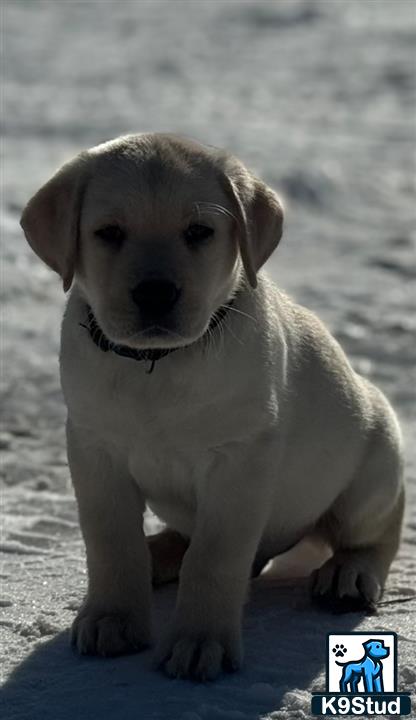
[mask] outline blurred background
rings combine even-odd
[[[284,239],[267,268],[279,284],[302,303],[317,311],[349,353],[355,368],[377,382],[392,401],[401,418],[406,436],[410,438],[416,386],[415,365],[415,132],[416,110],[415,77],[416,3],[412,0],[195,0],[84,0],[6,0],[3,4],[3,211],[2,215],[4,328],[3,421],[5,544],[10,564],[9,581],[17,584],[10,593],[8,642],[18,660],[26,653],[17,630],[16,597],[21,617],[29,607],[25,572],[41,594],[48,567],[56,584],[51,595],[62,597],[69,587],[77,599],[84,583],[82,550],[66,465],[63,428],[65,414],[59,387],[58,369],[59,323],[65,301],[58,278],[32,254],[17,223],[24,204],[63,162],[81,150],[122,133],[146,131],[176,131],[232,151],[283,195],[287,209]],[[51,547],[65,558],[65,574],[53,573],[45,558]],[[415,457],[410,442],[408,477],[415,479]],[[59,628],[72,617],[61,608]],[[43,632],[35,627],[25,638],[37,637]]]

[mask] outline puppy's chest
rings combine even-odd
[[[129,457],[129,469],[131,474],[135,479],[146,500],[159,516],[167,520],[171,512],[187,513],[193,513],[196,508],[198,485],[201,479],[208,471],[210,463],[210,452],[205,452],[198,459],[192,449],[181,446],[175,447],[160,446],[153,452],[144,453],[135,448],[130,448]]]
[[[207,473],[214,456],[211,449],[220,439],[221,429],[213,420],[214,409],[207,405],[197,403],[185,384],[166,384],[157,377],[148,377],[140,364],[140,376],[135,376],[138,382],[127,381],[125,375],[113,375],[97,394],[95,400],[99,409],[99,428],[103,439],[121,449],[130,472],[137,482],[145,497],[162,517],[164,507],[193,510],[196,502],[196,488],[200,479]]]
[[[131,463],[133,457],[139,457],[142,467],[149,465],[149,472],[164,474],[163,466],[167,463],[180,476],[185,468],[189,473],[194,463],[210,449],[238,435],[238,410],[234,418],[233,404],[226,413],[224,405],[230,406],[225,393],[221,393],[221,402],[198,383],[168,375],[162,368],[156,367],[152,375],[147,375],[145,364],[127,360],[115,363],[107,362],[107,357],[99,357],[100,365],[89,362],[79,364],[76,372],[63,372],[62,383],[70,417],[74,423],[94,433],[106,444],[117,447]]]
[[[196,454],[207,447],[213,447],[231,440],[235,440],[242,430],[241,417],[245,415],[245,404],[250,405],[250,398],[246,398],[244,390],[222,379],[220,373],[194,373],[180,367],[156,366],[152,374],[148,375],[145,363],[105,355],[87,346],[85,354],[62,362],[62,384],[69,414],[75,423],[97,433],[105,441],[130,450],[132,446],[140,449],[147,455],[179,453],[181,457],[194,450]],[[167,365],[169,358],[159,361]]]
[[[169,358],[162,359],[156,366],[152,374],[147,375],[145,364],[104,354],[90,344],[85,344],[79,354],[67,353],[62,357],[62,383],[70,417],[73,423],[94,436],[110,451],[114,451],[126,464],[149,502],[157,511],[160,516],[169,519],[168,514],[174,510],[173,527],[184,526],[195,507],[198,485],[210,472],[219,447],[240,442],[257,431],[257,425],[264,422],[261,413],[252,411],[260,403],[235,376],[230,374],[224,379],[223,368],[210,370],[207,366],[197,372],[179,363],[169,364]]]

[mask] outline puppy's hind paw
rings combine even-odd
[[[376,614],[376,606],[382,592],[382,587],[373,569],[361,560],[359,551],[338,552],[322,566],[312,574],[310,586],[313,600],[324,609],[333,613],[362,612],[369,614]]]

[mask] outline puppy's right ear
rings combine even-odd
[[[32,198],[24,210],[20,223],[28,242],[34,251],[44,262],[61,276],[65,293],[70,288],[74,272],[78,240],[82,198],[86,183],[88,152],[80,154],[73,160],[63,166]]]
[[[245,272],[251,286],[255,288],[257,284],[257,272],[271,255],[281,239],[283,228],[283,207],[276,193],[263,182],[245,168],[243,164],[232,156],[226,154],[221,156],[223,174],[222,179],[223,185],[233,205],[234,215],[237,222],[237,239]]]

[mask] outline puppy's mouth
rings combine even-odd
[[[90,306],[86,306],[86,322],[79,323],[82,327],[89,331],[89,335],[97,347],[106,352],[110,351],[122,356],[142,360],[149,360],[154,361],[176,350],[188,347],[201,340],[221,323],[228,309],[228,305],[224,305],[213,314],[208,321],[194,333],[185,335],[163,325],[154,323],[142,329],[131,332],[109,332],[101,326]]]
[[[201,335],[204,334],[204,330],[195,336],[185,336],[175,330],[166,327],[158,324],[153,324],[139,331],[125,334],[118,334],[110,339],[114,342],[125,345],[134,349],[144,350],[149,349],[165,349],[170,348],[174,349],[186,346],[198,340]]]
[[[110,352],[122,357],[150,363],[147,373],[152,373],[156,362],[167,355],[180,349],[185,348],[201,340],[207,335],[213,332],[222,322],[224,317],[233,301],[231,299],[227,305],[222,305],[211,317],[204,327],[194,337],[190,336],[186,337],[173,330],[157,324],[151,325],[140,331],[111,339],[103,331],[89,306],[86,307],[87,314],[86,323],[79,324],[88,331],[91,339],[98,348],[104,352]]]

